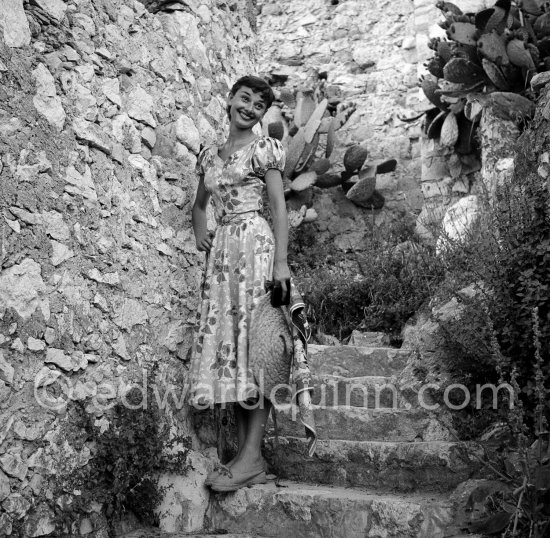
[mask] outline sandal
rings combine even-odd
[[[214,478],[210,484],[210,488],[214,491],[223,492],[235,491],[243,487],[247,487],[256,484],[263,484],[267,482],[266,474],[264,469],[254,471],[248,475],[236,475],[228,467],[222,467],[218,476]]]

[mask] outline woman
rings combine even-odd
[[[207,253],[202,292],[191,362],[190,403],[198,408],[234,402],[239,450],[234,459],[208,476],[207,483],[214,491],[231,491],[247,485],[266,482],[265,467],[260,448],[271,403],[261,395],[248,367],[248,336],[252,312],[260,297],[265,294],[265,284],[268,279],[280,283],[284,303],[290,292],[290,273],[287,260],[288,225],[282,178],[285,162],[284,150],[279,140],[254,134],[253,127],[261,121],[274,99],[273,91],[263,79],[251,75],[239,79],[231,89],[227,101],[227,109],[230,121],[229,137],[222,147],[206,147],[200,152],[197,165],[199,183],[192,213],[192,222],[198,249]],[[206,209],[210,196],[214,202],[217,227],[213,235],[207,230]],[[273,223],[273,232],[262,214],[263,196],[266,191]]]

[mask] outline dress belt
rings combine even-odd
[[[256,215],[260,215],[261,214],[259,210],[247,210],[249,211],[231,213],[227,213],[222,216],[219,221],[219,225],[224,225],[243,220],[247,218],[250,218]]]

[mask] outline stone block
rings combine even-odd
[[[439,424],[438,418],[432,413],[420,408],[408,410],[403,408],[369,409],[360,407],[330,406],[323,407],[317,406],[312,409],[319,438],[326,440],[344,440],[392,442],[445,441],[450,441],[453,437],[447,428]],[[290,409],[278,413],[277,420],[280,434],[285,436],[298,437],[304,435],[303,425],[298,421],[292,419],[292,413]],[[395,385],[395,401],[398,402],[398,389]],[[391,384],[387,390],[389,393],[392,389]]]
[[[318,483],[352,487],[360,487],[392,491],[410,492],[417,491],[442,492],[449,491],[465,480],[480,467],[479,460],[474,457],[474,453],[481,457],[481,449],[467,443],[435,441],[423,442],[388,442],[337,440],[319,440],[313,458],[307,458],[307,440],[295,437],[279,437],[279,444],[272,436],[266,440],[265,454],[271,470],[283,478],[309,483]]]
[[[36,86],[36,93],[33,99],[33,103],[38,113],[45,117],[52,127],[54,127],[58,132],[62,130],[65,122],[66,116],[65,112],[61,103],[61,99],[57,96],[54,79],[47,67],[40,62],[32,73]]]
[[[442,224],[443,229],[437,243],[437,250],[441,251],[448,247],[455,247],[468,239],[468,235],[472,229],[480,214],[479,201],[477,195],[469,195],[464,197],[447,209]]]
[[[11,490],[9,479],[7,475],[2,471],[0,469],[0,502],[4,501],[10,494]]]
[[[8,2],[0,2],[0,28],[3,33],[3,40],[8,47],[21,47],[29,45],[31,41],[31,34],[28,22],[23,7],[23,0],[11,0]]]
[[[32,258],[26,258],[20,263],[12,266],[4,270],[0,275],[0,303],[5,308],[14,308],[20,316],[26,319],[30,317],[36,309],[42,305],[42,295],[45,290],[45,285],[41,276],[41,267]]]
[[[77,138],[82,140],[92,147],[95,147],[109,155],[112,147],[112,142],[109,135],[98,125],[83,118],[77,118],[72,122],[73,129]]]
[[[15,370],[11,364],[7,362],[5,358],[2,350],[0,350],[0,380],[4,381],[6,384],[11,385],[13,381]]]
[[[189,457],[192,468],[183,476],[165,473],[159,476],[159,486],[170,487],[158,509],[160,516],[160,528],[166,532],[190,532],[199,530],[204,527],[206,513],[209,501],[209,492],[204,483],[207,475],[213,466],[213,462],[198,452],[190,452]]]
[[[318,374],[341,375],[352,377],[368,375],[385,376],[399,373],[406,363],[412,351],[392,348],[375,348],[369,347],[363,348],[352,346],[332,346],[308,345],[308,361],[312,370]]]
[[[251,532],[266,537],[297,536],[302,537],[361,538],[368,536],[383,536],[387,538],[400,538],[411,536],[422,538],[443,538],[445,525],[453,518],[450,505],[441,498],[430,496],[410,495],[406,498],[345,488],[300,484],[289,481],[281,481],[279,488],[273,483],[241,489],[234,493],[215,495],[212,500],[211,518],[212,526],[235,532]]]

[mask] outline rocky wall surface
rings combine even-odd
[[[172,385],[176,396],[181,399],[202,258],[196,251],[190,223],[190,211],[197,182],[194,171],[201,142],[222,141],[225,118],[224,95],[236,77],[251,71],[254,58],[254,13],[248,0],[171,2],[167,9],[151,13],[143,3],[131,0],[9,0],[0,4],[0,535],[36,536],[53,535],[51,483],[62,460],[69,467],[87,465],[93,448],[86,441],[77,446],[60,436],[72,400],[80,400],[102,430],[109,428],[107,405],[119,400],[131,383],[143,384],[143,375],[156,363],[164,387]],[[179,432],[193,437],[186,407],[169,411]],[[96,513],[80,526],[81,534],[101,536]],[[188,530],[200,527],[201,519],[194,514]]]
[[[298,0],[288,4],[269,0],[257,2],[261,10],[258,18],[259,36],[260,69],[276,83],[293,91],[317,87],[321,76],[326,78],[323,83],[327,98],[340,102],[339,108],[353,101],[358,108],[338,132],[338,142],[331,159],[333,172],[343,171],[343,156],[347,148],[355,144],[365,144],[369,151],[368,160],[395,158],[398,162],[395,172],[377,176],[376,188],[385,198],[384,208],[374,211],[358,207],[348,200],[340,187],[322,190],[316,187],[311,205],[319,216],[313,224],[316,236],[323,242],[333,241],[336,247],[342,250],[363,248],[365,236],[372,227],[419,213],[423,202],[420,186],[420,161],[419,156],[420,120],[409,122],[402,120],[413,117],[426,108],[419,98],[415,33],[412,3],[408,0],[389,1],[385,0],[344,0],[335,5],[328,0]]]

